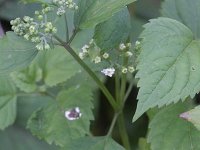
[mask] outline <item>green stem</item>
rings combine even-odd
[[[120,82],[119,73],[117,69],[115,72],[115,92],[116,100],[119,105],[120,101],[119,103],[120,100],[120,90],[119,92],[120,88]]]
[[[131,150],[131,148],[128,135],[126,129],[125,122],[124,118],[123,113],[121,113],[118,118],[118,123],[117,121],[118,125],[118,126],[120,134],[122,141],[123,144],[126,150]]]
[[[55,35],[56,40],[58,40],[61,44],[73,57],[81,66],[90,76],[97,84],[104,94],[109,102],[115,111],[116,110],[118,109],[118,106],[113,97],[105,86],[96,75],[87,65],[87,64],[84,63],[75,52],[70,46],[71,45],[67,44],[57,37]]]
[[[107,136],[111,136],[113,130],[115,126],[117,119],[119,115],[119,113],[115,113],[115,115],[114,116],[111,124],[109,130],[107,134]]]
[[[69,40],[69,33],[68,24],[66,12],[64,15],[66,28],[66,42],[70,41]]]
[[[127,90],[123,100],[124,102],[125,103],[128,98],[128,96],[129,96],[131,91],[133,87],[135,82],[133,78]]]

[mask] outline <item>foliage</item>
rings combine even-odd
[[[11,21],[11,28],[14,32],[8,31],[0,40],[0,130],[6,130],[0,132],[0,149],[58,149],[109,150],[113,149],[120,150],[130,149],[149,150],[185,150],[200,149],[200,124],[198,100],[197,95],[200,91],[200,49],[199,36],[200,0],[166,0],[162,1],[161,17],[150,19],[158,16],[158,4],[149,6],[146,13],[144,9],[148,4],[153,3],[153,0],[135,2],[135,0],[22,0],[27,6],[21,3],[0,0],[0,17],[9,20],[18,15],[22,18],[17,18]],[[134,99],[136,89],[136,84],[139,88],[137,105]],[[37,140],[25,131],[25,127],[35,136],[46,143]],[[13,15],[15,6],[22,9]],[[136,106],[132,126],[131,118]],[[31,17],[23,16],[26,10]],[[146,132],[148,122],[149,130]],[[139,131],[142,125],[143,131]],[[24,140],[23,144],[19,139]],[[141,116],[147,112],[146,116]],[[103,118],[99,122],[98,118]],[[102,123],[106,124],[105,128]],[[8,127],[13,124],[13,127]]]

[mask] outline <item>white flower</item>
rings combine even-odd
[[[100,72],[107,76],[112,77],[115,72],[115,69],[113,68],[106,68],[108,69],[104,69]]]
[[[109,58],[109,54],[108,53],[104,53],[103,56],[104,60],[105,59]]]
[[[96,56],[94,60],[95,64],[102,62],[101,61],[101,57],[97,56],[97,58]]]
[[[82,49],[83,53],[87,53],[89,51],[86,49],[89,49],[89,46],[88,45],[84,45],[81,49]]]
[[[126,49],[126,47],[124,43],[122,43],[119,45],[119,49],[122,50]]]
[[[82,52],[80,52],[79,55],[80,59],[82,59],[83,60],[85,56],[86,55]]]
[[[65,116],[69,121],[70,119],[70,121],[79,119],[82,115],[81,111],[80,113],[80,108],[79,107],[75,107],[75,108],[70,109],[67,111],[65,111]]]
[[[132,73],[135,71],[135,68],[131,66],[129,66],[128,69],[129,72]]]
[[[122,69],[122,73],[126,74],[128,70],[126,67],[123,67]]]
[[[132,52],[128,51],[127,50],[126,55],[128,57],[130,57],[134,54]]]

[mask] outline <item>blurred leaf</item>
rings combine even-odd
[[[79,5],[79,9],[76,11],[75,16],[75,25],[76,27],[80,27],[81,29],[86,28],[93,28],[98,24],[105,21],[110,18],[113,14],[119,11],[127,5],[135,1],[136,0],[108,0],[79,0],[78,7]]]
[[[200,1],[198,0],[165,0],[162,5],[162,14],[163,16],[178,20],[179,21],[186,25],[189,29],[190,28],[193,33],[195,38],[200,38]]]
[[[200,137],[200,133],[194,126],[189,123],[179,118],[179,114],[185,111],[187,111],[191,104],[187,102],[183,102],[185,103],[179,103],[175,105],[174,104],[167,107],[162,110],[158,113],[156,115],[153,119],[150,124],[150,131],[148,137],[148,141],[149,143],[150,141],[152,150],[173,150],[171,149],[180,150],[190,150],[194,149],[196,150],[200,149],[200,143],[199,145]]]
[[[50,146],[45,143],[40,141],[35,138],[29,133],[25,130],[21,128],[15,127],[11,127],[2,132],[0,132],[0,149],[3,150],[57,150],[57,148],[53,146]]]
[[[74,140],[62,149],[65,150],[76,150],[81,148],[81,150],[125,150],[124,148],[117,143],[112,139],[108,137],[86,137],[82,138],[79,138],[81,139]]]
[[[16,116],[16,93],[14,85],[12,83],[8,77],[6,77],[0,76],[0,119],[1,117],[0,126],[1,131],[10,125],[14,123]]]
[[[81,85],[74,87],[67,90],[61,91],[57,98],[57,101],[52,102],[49,106],[43,108],[33,113],[28,123],[28,127],[34,135],[38,136],[39,138],[44,139],[49,143],[54,143],[57,145],[62,146],[74,139],[85,136],[85,135],[90,133],[89,132],[90,120],[93,120],[93,115],[91,110],[93,107],[92,102],[91,104],[92,96],[91,98],[92,93],[91,89],[85,85]],[[65,111],[76,107],[79,107],[82,114],[81,118],[77,120],[71,121],[67,119],[64,117]]]
[[[26,5],[22,3],[18,0],[5,0],[2,4],[1,6],[0,4],[0,17],[6,19],[6,20],[10,20],[18,17],[22,17],[26,15],[27,16],[32,16],[34,15],[34,11],[40,8],[40,5],[36,4],[26,4]]]
[[[103,50],[108,50],[117,47],[122,42],[126,42],[127,39],[130,32],[130,16],[127,8],[125,8],[115,14],[108,20],[104,22],[97,25],[95,29],[94,39],[98,46]]]
[[[175,20],[167,18],[161,17],[163,18],[153,19],[149,23],[145,25],[145,29],[141,35],[142,40],[141,47],[142,50],[138,59],[139,63],[137,66],[138,72],[136,76],[139,80],[138,85],[140,88],[137,99],[139,99],[136,112],[133,121],[140,117],[147,110],[156,106],[160,107],[166,105],[177,102],[182,99],[185,100],[189,96],[194,97],[196,93],[200,92],[200,84],[197,85],[200,79],[200,66],[199,68],[200,60],[200,53],[199,49],[200,45],[199,41],[193,39],[193,35],[190,29],[181,23]]]
[[[35,45],[14,34],[13,32],[7,32],[7,34],[1,38],[0,39],[0,73],[4,73],[11,72],[15,70],[20,69],[28,65],[33,59],[36,55],[38,51],[37,49],[36,51]]]
[[[150,148],[150,144],[148,144],[146,139],[144,138],[140,138],[139,141],[139,150],[152,150]]]
[[[200,130],[200,106],[198,106],[193,109],[187,112],[181,114],[180,117],[192,123],[192,125],[193,123],[195,127],[199,130]]]

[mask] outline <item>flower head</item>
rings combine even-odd
[[[100,72],[107,76],[112,77],[115,72],[115,69],[113,68],[106,68],[108,69],[104,69]]]

